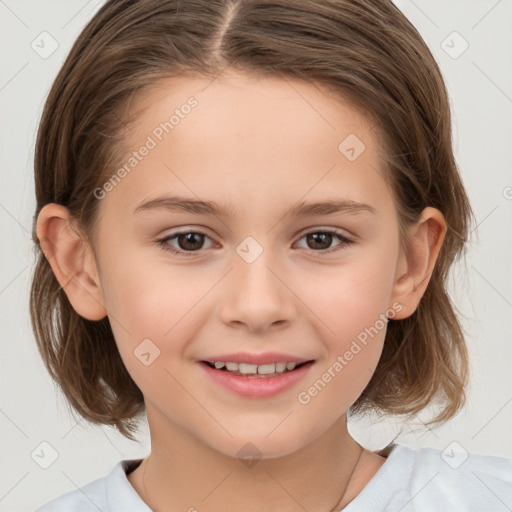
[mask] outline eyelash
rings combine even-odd
[[[196,234],[203,235],[208,238],[209,238],[206,234],[198,231],[181,231],[165,237],[165,238],[157,240],[157,244],[164,250],[173,254],[187,256],[192,256],[200,252],[200,250],[192,251],[183,251],[175,248],[168,244],[169,241],[181,235],[188,234]],[[311,231],[304,234],[299,240],[311,234],[327,234],[334,235],[341,242],[332,248],[324,250],[315,250],[311,249],[313,252],[322,254],[329,254],[340,250],[353,243],[353,242],[336,230],[328,229],[323,230]]]

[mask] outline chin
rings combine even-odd
[[[298,433],[294,433],[283,431],[280,436],[276,433],[268,434],[272,429],[261,432],[248,432],[246,436],[237,435],[233,438],[224,438],[224,442],[213,446],[209,443],[211,447],[227,456],[239,459],[242,463],[247,463],[248,467],[255,464],[258,460],[267,460],[283,458],[292,454],[302,449],[309,441],[305,439],[301,439]]]

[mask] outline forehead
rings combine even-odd
[[[312,135],[324,132],[333,133],[339,130],[341,120],[345,128],[351,127],[362,135],[371,130],[372,138],[378,135],[374,129],[374,123],[360,108],[339,92],[335,93],[333,88],[314,82],[308,82],[285,76],[262,76],[236,73],[232,71],[224,71],[220,76],[211,78],[192,74],[159,80],[136,95],[130,106],[131,118],[136,120],[133,133],[151,130],[155,121],[164,122],[170,118],[174,112],[183,109],[191,98],[197,101],[197,106],[192,109],[197,122],[195,129],[203,127],[210,137],[216,133],[222,134],[222,127],[229,127],[233,122],[242,130],[241,134],[256,134],[258,127],[269,130],[288,127],[290,137],[295,134]]]
[[[319,85],[286,78],[239,75],[227,72],[214,79],[196,76],[185,76],[161,80],[136,98],[130,107],[132,123],[124,138],[129,151],[122,165],[128,162],[130,154],[146,147],[143,157],[138,156],[122,181],[109,195],[135,207],[142,200],[165,191],[177,195],[196,196],[226,203],[233,199],[241,205],[258,205],[261,199],[278,203],[295,203],[302,199],[319,200],[326,192],[351,196],[339,198],[365,202],[382,199],[382,193],[387,185],[382,177],[379,139],[373,123],[350,103]]]

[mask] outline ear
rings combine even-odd
[[[423,211],[418,222],[409,228],[411,243],[408,254],[401,253],[397,266],[391,304],[397,302],[402,305],[402,309],[392,318],[400,320],[408,317],[416,310],[429,282],[447,230],[445,219],[440,211],[431,207],[427,207]]]
[[[68,209],[61,205],[53,203],[44,206],[38,216],[36,226],[37,237],[39,238],[41,247],[58,281],[65,292],[74,310],[81,316],[89,320],[100,320],[105,317],[107,313],[103,296],[100,285],[96,261],[92,250],[85,238],[80,234]]]

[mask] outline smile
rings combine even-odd
[[[270,398],[293,388],[308,374],[315,361],[312,360],[298,363],[293,362],[287,363],[282,362],[259,365],[241,363],[200,361],[199,365],[211,380],[215,387],[246,398],[261,399]]]
[[[229,362],[215,361],[217,362],[205,361],[210,367],[218,370],[231,372],[240,375],[262,375],[269,376],[283,373],[287,371],[291,371],[307,363],[305,362],[301,363],[293,362],[279,362],[259,365],[246,363]]]

